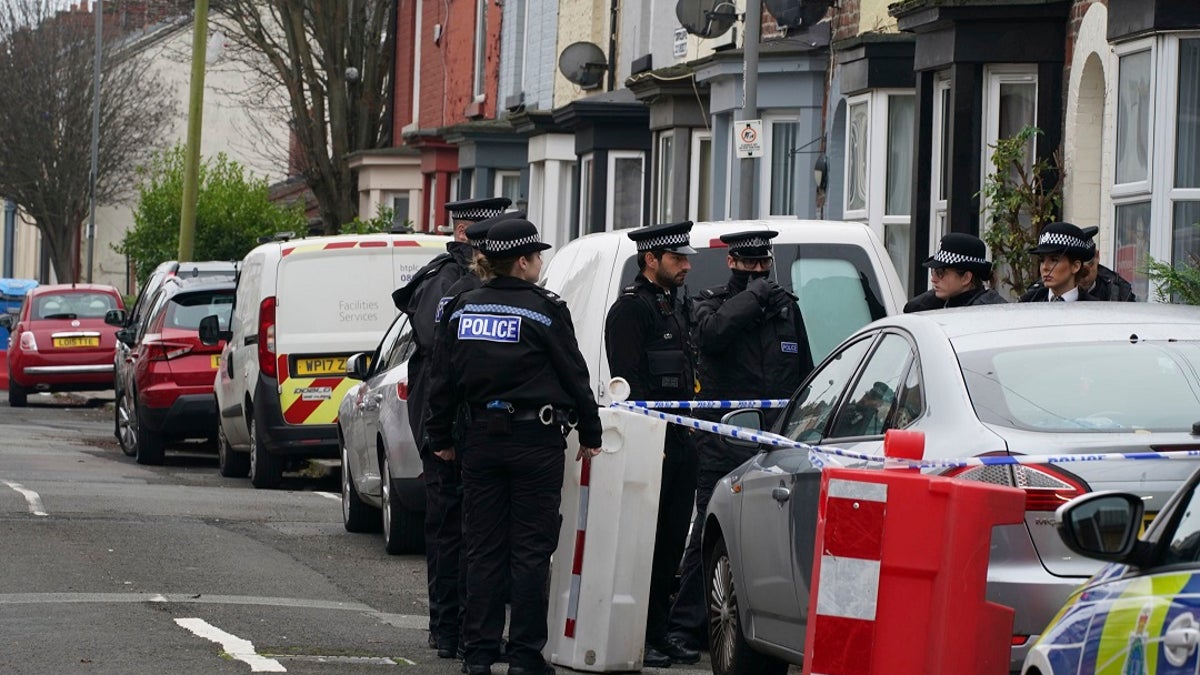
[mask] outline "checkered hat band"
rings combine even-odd
[[[491,207],[492,208],[474,208],[449,211],[454,220],[461,220],[476,219],[481,220],[493,217],[499,215],[505,211],[503,209]]]
[[[1075,236],[1058,233],[1043,233],[1039,240],[1039,245],[1046,244],[1065,247],[1087,249],[1091,248],[1088,242]]]
[[[496,252],[498,253],[518,248],[526,245],[540,243],[540,239],[538,235],[530,235],[519,239],[507,240],[499,240],[489,239],[486,243],[486,250],[489,252]]]
[[[689,233],[683,232],[655,237],[639,241],[637,247],[638,251],[645,251],[654,249],[688,245],[690,241]]]
[[[986,259],[969,256],[943,250],[938,250],[933,257],[933,260],[952,266],[966,263],[986,265],[989,264]]]
[[[750,238],[737,240],[731,243],[730,242],[730,247],[735,249],[744,248],[763,248],[771,246],[771,242],[769,239],[762,237],[752,237]]]
[[[486,239],[476,239],[468,238],[466,242],[468,245],[474,248],[481,249],[486,245],[487,241]]]

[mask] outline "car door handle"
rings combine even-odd
[[[1164,649],[1169,653],[1174,652],[1175,659],[1181,663],[1186,660],[1188,656],[1195,651],[1200,643],[1200,629],[1193,627],[1187,627],[1174,629],[1166,632],[1163,638]]]
[[[382,394],[373,394],[364,398],[364,402],[362,408],[366,411],[375,411],[379,410],[382,398]]]
[[[790,489],[781,486],[772,489],[771,495],[774,500],[781,503],[787,502],[790,498]]]

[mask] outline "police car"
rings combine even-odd
[[[1200,486],[1200,471],[1196,471],[1139,538],[1145,506],[1142,496],[1120,492],[1099,492],[1082,496],[1062,506],[1056,513],[1056,525],[1065,544],[1075,553],[1110,563],[1073,594],[1027,655],[1022,675],[1104,674],[1123,675],[1169,675],[1200,672],[1200,620]]]

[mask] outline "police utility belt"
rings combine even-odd
[[[516,422],[526,422],[537,421],[543,425],[574,428],[578,422],[578,417],[574,410],[547,404],[537,407],[517,407],[506,401],[494,400],[487,403],[486,407],[471,406],[471,415],[473,419],[487,421],[488,433],[508,433],[510,424]]]

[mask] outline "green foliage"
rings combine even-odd
[[[1175,265],[1148,257],[1145,271],[1154,287],[1158,301],[1190,305],[1200,305],[1200,257],[1189,254],[1186,259]],[[1200,221],[1191,225],[1194,230],[1200,230]]]
[[[1035,260],[1027,251],[1036,244],[1043,227],[1057,219],[1062,199],[1062,181],[1061,164],[1058,150],[1051,157],[1038,160],[1027,170],[1025,165],[1028,151],[1035,137],[1043,133],[1037,127],[1025,127],[1014,137],[999,140],[995,146],[991,161],[993,171],[986,176],[981,194],[987,202],[988,224],[982,238],[989,248],[996,266],[998,279],[1011,293],[1020,294],[1037,279]]]
[[[258,242],[259,237],[285,231],[302,233],[306,230],[304,213],[298,208],[288,208],[270,202],[266,180],[248,176],[244,167],[221,152],[215,158],[202,161],[198,175],[199,185],[196,219],[194,256],[196,260],[241,260]],[[177,257],[182,200],[185,150],[181,144],[156,154],[148,164],[138,169],[138,202],[134,215],[134,224],[120,244],[114,247],[117,252],[129,256],[134,262],[139,283],[143,282],[158,264]]]
[[[349,223],[342,225],[340,234],[365,234],[390,232],[393,227],[395,212],[391,207],[381,204],[377,208],[376,216],[367,220],[363,220],[358,215]],[[402,225],[412,232],[412,222],[406,219]]]

